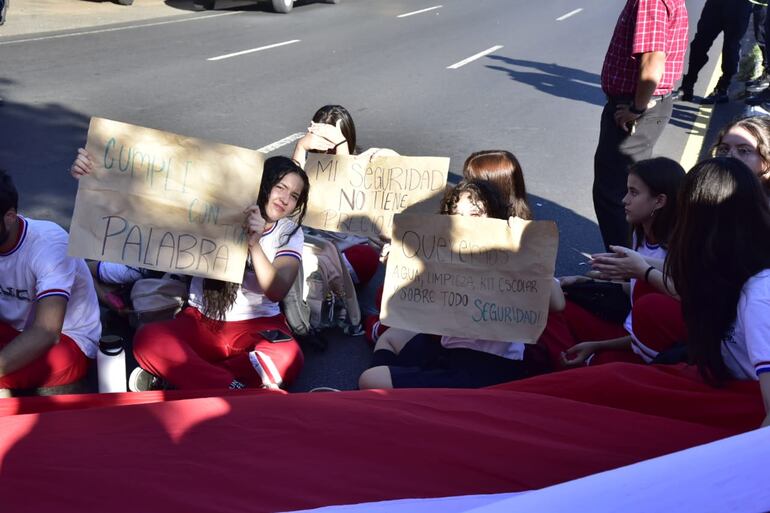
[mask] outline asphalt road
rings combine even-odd
[[[584,272],[580,251],[591,252],[602,249],[591,200],[592,165],[603,98],[598,81],[602,60],[623,0],[551,0],[535,3],[523,0],[419,0],[345,0],[337,6],[303,1],[288,15],[271,14],[266,4],[223,3],[217,11],[110,26],[108,30],[67,31],[33,37],[0,38],[0,96],[6,100],[0,110],[0,165],[13,173],[20,191],[22,212],[32,217],[52,219],[68,227],[77,186],[66,171],[77,147],[84,144],[90,116],[97,116],[257,149],[304,130],[317,107],[332,102],[346,106],[354,117],[361,147],[390,147],[405,155],[450,156],[452,172],[459,173],[465,157],[475,150],[497,148],[512,150],[522,163],[536,218],[557,220],[560,231],[558,274]],[[678,158],[692,125],[686,106],[665,131],[656,153]],[[349,387],[353,370],[338,367],[328,379],[305,384]],[[340,341],[343,352],[359,363],[368,352],[361,342]],[[693,32],[703,1],[688,1]],[[293,143],[276,149],[272,154],[290,154]],[[458,66],[463,61],[486,50],[490,53]],[[233,56],[229,55],[283,43],[273,47]],[[402,15],[433,7],[437,8],[407,16]]]

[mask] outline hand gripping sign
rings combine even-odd
[[[69,255],[121,263],[131,266],[218,279],[238,283],[242,281],[247,252],[247,244],[243,226],[245,209],[256,202],[262,175],[264,157],[260,152],[99,118],[92,118],[86,147],[94,164],[93,173],[80,179],[70,232]]]
[[[391,156],[375,158],[318,154],[311,154],[306,163],[305,169],[308,174],[311,186],[307,213],[303,222],[306,226],[332,231],[348,233],[377,238],[380,234],[390,238],[394,213],[407,212],[437,213],[446,185],[450,159],[441,157],[419,157]]]
[[[439,215],[421,215],[401,214],[395,216],[393,244],[388,259],[384,289],[382,323],[416,332],[499,341],[535,343],[546,325],[551,287],[553,281],[558,240],[556,224],[550,221],[526,221],[513,217],[508,221],[486,218]]]

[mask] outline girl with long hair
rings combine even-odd
[[[476,339],[472,337],[437,336],[426,334],[416,334],[407,330],[390,328],[379,337],[374,349],[372,364],[359,378],[359,389],[411,388],[475,388],[497,384],[518,379],[544,371],[537,357],[530,352],[534,349],[520,342],[506,342]],[[440,214],[508,219],[508,203],[492,183],[482,180],[464,180],[445,194],[440,210]],[[558,296],[552,294],[551,308],[560,308]]]
[[[292,157],[301,167],[305,167],[308,152],[325,153],[335,155],[356,155],[359,151],[355,125],[349,111],[341,105],[325,105],[316,111],[307,132],[297,143]],[[376,250],[369,245],[365,239],[361,238],[342,251],[343,261],[351,272],[351,276],[355,284],[359,286],[364,286],[373,278],[379,265],[379,255]],[[382,156],[397,155],[395,151],[378,148],[372,148],[360,155],[371,157],[378,155]]]
[[[704,379],[711,384],[719,385],[730,379],[759,380],[766,413],[762,426],[770,426],[770,209],[764,191],[752,170],[743,163],[731,158],[714,158],[697,164],[687,175],[681,192],[678,220],[672,236],[665,272],[670,275],[681,298],[683,316],[687,329],[687,341],[689,352]]]
[[[134,354],[142,369],[132,374],[129,384],[133,390],[149,389],[157,376],[179,389],[202,388],[238,388],[256,386],[275,388],[285,385],[297,375],[303,363],[303,356],[287,325],[278,305],[295,281],[300,267],[304,237],[300,228],[306,209],[309,191],[308,177],[296,163],[287,157],[272,157],[265,161],[262,180],[256,204],[247,210],[245,223],[248,239],[248,262],[241,284],[194,277],[190,285],[189,305],[173,320],[145,325],[138,331],[134,340]]]
[[[563,313],[550,316],[548,325],[541,339],[554,360],[564,366],[571,366],[614,361],[651,362],[663,348],[645,346],[635,334],[635,319],[637,303],[644,295],[665,290],[665,285],[659,276],[650,276],[648,261],[655,261],[660,268],[665,258],[674,223],[678,190],[685,173],[678,163],[670,159],[659,157],[638,162],[630,167],[627,182],[627,192],[623,199],[627,221],[632,227],[631,248],[612,246],[614,253],[594,255],[594,265],[601,267],[605,262],[618,260],[635,265],[627,292],[631,300],[632,308],[622,325],[603,319],[570,301],[567,294],[567,305]],[[585,277],[564,277],[559,279],[564,287],[585,280]]]
[[[300,166],[304,168],[308,152],[317,152],[341,155],[352,155],[356,153],[356,130],[351,114],[341,105],[327,105],[320,108],[314,115],[306,134],[296,143],[293,158]]]
[[[621,248],[618,253],[595,255],[592,264],[602,277],[613,279],[627,279],[645,275],[659,293],[644,295],[634,306],[633,329],[636,337],[642,346],[670,349],[664,354],[655,355],[655,362],[674,363],[686,359],[686,349],[687,329],[683,318],[675,284],[662,272],[663,266],[660,260],[639,258],[636,254]],[[770,197],[770,116],[751,116],[738,119],[722,127],[711,149],[712,156],[731,157],[742,162],[758,177],[765,195]]]
[[[493,183],[499,190],[502,196],[508,204],[509,216],[513,216],[528,220],[532,220],[532,213],[527,200],[527,196],[523,173],[520,163],[511,152],[502,150],[484,150],[472,153],[466,160],[463,167],[463,178],[470,180],[483,180]]]
[[[522,168],[518,160],[511,152],[503,150],[482,150],[472,153],[465,161],[463,167],[463,180],[468,181],[483,181],[495,188],[498,197],[502,199],[508,217],[514,216],[526,220],[534,219],[528,203],[525,183]],[[376,343],[378,339],[388,328],[380,322],[379,315],[369,315],[365,321],[365,335],[370,342]],[[383,249],[384,260],[390,245],[386,245]],[[381,290],[378,294],[378,309],[381,298]],[[449,188],[447,194],[451,193],[453,189]]]

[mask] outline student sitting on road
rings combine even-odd
[[[402,329],[390,328],[376,342],[371,367],[360,376],[359,389],[415,388],[477,388],[515,380],[535,374],[544,370],[529,354],[535,347],[518,342],[504,342],[463,337],[437,336],[425,334],[417,334]],[[494,186],[489,182],[478,180],[463,181],[448,192],[442,203],[441,214],[508,219],[508,206]],[[550,309],[563,309],[563,298],[555,281]]]
[[[335,155],[354,155],[358,153],[356,130],[352,117],[347,109],[339,105],[327,105],[322,107],[314,114],[308,131],[297,143],[292,157],[304,169],[308,153],[325,153]],[[379,255],[365,240],[341,251],[344,263],[348,269],[355,284],[360,287],[365,286],[374,276],[379,265]],[[361,154],[362,158],[378,156],[393,156],[398,154],[393,150],[377,148],[371,148]]]
[[[511,152],[503,150],[483,150],[472,153],[465,161],[463,168],[463,178],[467,180],[480,180],[492,183],[497,189],[504,201],[508,215],[528,220],[533,218],[527,199],[526,188],[522,169],[518,160]],[[376,343],[378,339],[388,328],[380,322],[379,315],[368,315],[364,322],[365,336],[370,343]],[[377,308],[380,308],[382,289],[379,289],[376,298]],[[383,250],[383,260],[387,259],[388,245]]]
[[[770,256],[770,208],[758,181],[747,166],[732,158],[714,158],[697,164],[686,176],[682,187],[677,226],[672,234],[665,272],[670,275],[681,298],[683,312],[688,334],[687,343],[701,374],[709,383],[718,384],[730,379],[759,380],[766,413],[762,426],[770,426]]]
[[[635,303],[632,328],[637,339],[642,346],[666,348],[678,345],[681,349],[657,358],[659,362],[671,363],[684,358],[684,342],[687,338],[687,330],[678,296],[674,297],[675,287],[671,279],[666,279],[666,291],[647,294]],[[720,132],[711,150],[712,155],[722,157],[733,157],[744,163],[758,177],[766,195],[770,195],[770,116],[753,116],[738,119],[724,127]],[[614,279],[624,279],[640,276],[648,270],[652,264],[657,270],[663,269],[657,262],[646,261],[629,254],[630,258],[598,258],[595,264],[600,267],[604,276]],[[662,279],[652,276],[652,281],[662,283]],[[651,275],[659,272],[650,271]]]
[[[303,363],[303,356],[298,343],[294,339],[278,306],[294,282],[300,268],[304,236],[300,226],[306,210],[309,191],[308,177],[298,165],[287,157],[271,157],[265,161],[263,176],[256,205],[248,209],[245,224],[248,231],[249,259],[242,283],[236,284],[211,279],[193,278],[190,288],[189,305],[175,319],[146,325],[139,329],[134,340],[134,353],[141,368],[134,372],[129,379],[129,387],[135,391],[153,388],[160,377],[174,387],[182,389],[263,387],[276,388],[287,384],[298,375]]]
[[[85,376],[89,358],[95,358],[101,330],[98,305],[91,277],[84,261],[67,256],[68,235],[61,227],[51,222],[29,219],[17,214],[18,194],[10,176],[0,170],[0,210],[2,217],[0,224],[0,388],[21,389],[58,386],[76,382]]]
[[[661,157],[638,162],[629,169],[626,194],[623,199],[627,221],[632,227],[632,248],[612,246],[613,253],[593,255],[593,267],[616,279],[619,266],[631,277],[629,294],[633,308],[621,325],[603,319],[567,299],[564,312],[550,315],[547,327],[539,342],[548,349],[554,364],[569,366],[604,363],[610,361],[651,362],[666,346],[649,346],[647,337],[640,338],[636,330],[637,305],[645,295],[656,292],[667,293],[666,285],[658,274],[651,273],[654,268],[662,268],[675,219],[677,194],[685,172],[678,163],[670,159]],[[670,303],[665,304],[661,315],[668,312],[676,316],[679,309],[677,301],[670,297]],[[564,277],[560,279],[563,286],[589,279],[585,277]]]

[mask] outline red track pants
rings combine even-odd
[[[19,389],[24,389],[59,386],[76,382],[85,376],[88,366],[88,359],[73,340],[69,337],[62,334],[58,343],[37,359],[24,367],[10,374],[0,377],[0,388]],[[0,351],[21,333],[7,324],[0,322]]]
[[[266,330],[279,330],[287,334],[291,334],[283,315],[239,321],[224,322],[218,331],[196,308],[188,307],[172,320],[144,325],[137,333],[134,340],[134,354],[141,367],[150,372],[163,378],[179,389],[226,388],[235,380],[249,386],[265,386],[273,388],[286,384],[296,377],[303,365],[303,355],[296,340],[274,343],[265,340],[258,332]]]

